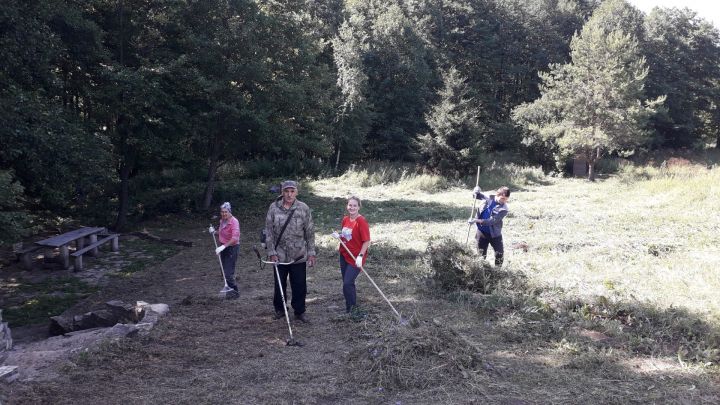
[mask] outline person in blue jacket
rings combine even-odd
[[[510,191],[508,187],[503,186],[498,188],[495,195],[486,196],[481,191],[479,187],[475,187],[473,191],[475,198],[484,201],[483,205],[477,212],[477,217],[468,219],[468,223],[473,223],[477,224],[476,239],[478,243],[478,249],[484,260],[487,255],[488,246],[492,246],[495,253],[495,266],[498,267],[502,266],[504,252],[502,234],[503,218],[507,215],[508,211],[507,201],[510,195]]]

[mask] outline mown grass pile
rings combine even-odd
[[[518,288],[524,288],[524,276],[520,273],[512,273],[499,268],[495,268],[486,261],[479,258],[477,254],[455,240],[447,238],[431,239],[426,250],[425,258],[428,274],[427,280],[433,287],[437,287],[446,292],[464,290],[486,294],[495,291],[499,288],[514,286]]]
[[[351,353],[349,359],[354,365],[355,377],[366,383],[385,389],[407,389],[411,388],[426,389],[432,387],[437,388],[447,385],[452,386],[463,380],[471,379],[473,374],[481,369],[482,361],[479,354],[470,344],[451,329],[434,320],[428,321],[412,319],[408,325],[390,324],[377,324],[378,320],[366,323],[365,343],[358,345]]]

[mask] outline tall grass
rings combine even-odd
[[[414,166],[407,164],[396,164],[385,162],[369,162],[361,166],[353,165],[337,179],[346,184],[365,188],[377,186],[391,186],[399,191],[404,191],[417,190],[432,193],[441,191],[450,187],[454,182],[444,177],[432,174],[424,173]]]

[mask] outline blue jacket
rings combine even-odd
[[[483,220],[482,225],[489,226],[490,228],[490,237],[495,238],[502,235],[503,218],[508,214],[508,208],[507,204],[501,204],[496,202],[496,204],[491,213],[490,218]],[[483,200],[484,204],[477,212],[477,218],[479,219],[481,214],[488,206],[491,202],[495,200],[495,196],[486,196],[479,192],[475,197],[479,200]]]

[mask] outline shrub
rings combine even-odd
[[[31,216],[22,208],[23,198],[23,187],[18,183],[13,181],[13,173],[8,171],[0,171],[0,246],[5,243],[11,243],[15,241],[26,234],[31,218]]]

